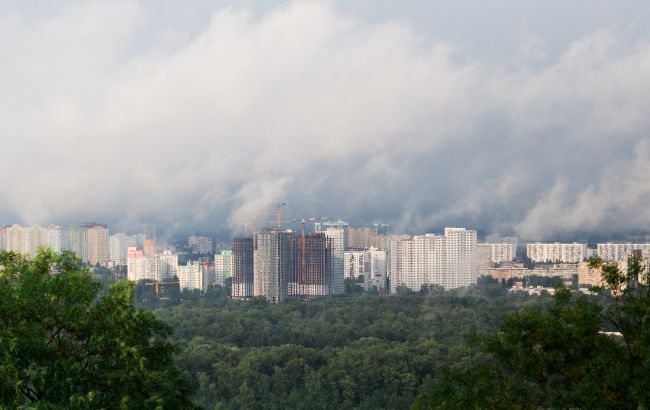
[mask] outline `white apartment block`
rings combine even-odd
[[[598,257],[606,261],[622,261],[635,250],[640,250],[645,259],[650,253],[650,243],[613,243],[599,243],[597,246],[597,253]]]
[[[219,286],[224,286],[227,279],[232,277],[233,261],[233,256],[231,250],[221,250],[220,253],[215,255],[214,261],[215,279],[214,283]]]
[[[50,224],[47,228],[46,239],[46,243],[49,248],[56,252],[61,252],[68,248],[67,243],[67,237],[65,229],[60,225]]]
[[[129,245],[137,245],[137,240],[134,236],[128,235],[124,233],[116,233],[118,234],[111,235],[109,239],[110,245],[110,260],[117,265],[124,265],[127,263],[128,249]]]
[[[178,276],[181,290],[184,289],[193,290],[197,289],[202,290],[204,289],[204,279],[205,279],[203,270],[201,266],[202,265],[195,261],[193,262],[189,262],[184,266],[182,265],[178,267]]]
[[[110,261],[110,247],[108,226],[100,224],[94,224],[96,225],[86,227],[86,235],[87,247],[86,252],[87,262],[92,266]]]
[[[369,290],[376,288],[378,292],[382,293],[386,291],[387,268],[387,252],[384,250],[380,250],[372,246],[370,249],[366,251],[365,259],[367,268],[364,274],[364,289]]]
[[[405,240],[396,241],[391,249],[391,293],[395,293],[398,286],[403,285],[415,291],[419,291],[422,285],[437,284],[449,289],[475,284],[477,279],[476,231],[462,228],[445,228],[445,236],[431,234],[417,235]]]
[[[188,236],[188,246],[191,252],[197,254],[208,254],[213,252],[213,242],[211,237],[199,235],[193,234],[195,235]]]
[[[178,268],[179,270],[178,261],[178,255],[169,250],[165,250],[160,254],[156,255],[156,276],[159,280],[163,281],[173,279],[174,277],[178,277]]]
[[[344,293],[344,254],[346,239],[346,232],[344,227],[327,227],[322,231],[327,238],[331,239],[332,253],[331,251],[332,259],[332,269],[331,294],[340,294]]]
[[[541,243],[531,243],[527,244],[527,257],[533,261],[541,263],[546,262],[579,263],[583,261],[587,254],[587,248],[586,244],[574,243]]]
[[[366,271],[365,262],[366,251],[362,250],[346,250],[343,254],[344,279],[356,279],[362,275],[365,275]]]
[[[130,245],[128,248],[127,263],[127,279],[131,281],[150,280],[158,280],[156,257],[154,256],[145,256],[143,250],[139,249],[134,245]]]
[[[255,233],[254,250],[254,265],[253,286],[254,296],[264,296],[270,303],[282,303],[288,296],[288,286],[290,271],[292,267],[291,254],[291,248],[292,233],[289,231],[284,231],[272,229],[263,229]]]
[[[6,251],[7,247],[7,238],[6,229],[4,226],[0,226],[0,251]]]

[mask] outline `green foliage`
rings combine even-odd
[[[157,408],[187,408],[192,406],[189,398],[191,389],[173,363],[174,355],[179,352],[178,346],[168,341],[172,329],[150,311],[136,310],[133,304],[133,286],[127,282],[118,282],[111,285],[104,294],[100,295],[100,285],[71,253],[55,254],[49,251],[42,251],[32,260],[13,253],[0,252],[0,312],[4,323],[0,330],[0,408]]]
[[[591,267],[600,269],[607,288],[594,288],[601,294],[595,297],[576,296],[566,289],[559,289],[549,306],[529,306],[505,318],[499,331],[477,339],[482,355],[478,360],[463,360],[445,368],[418,397],[415,408],[595,408],[628,409],[647,408],[650,403],[650,394],[647,388],[650,382],[650,328],[647,321],[650,316],[650,290],[646,271],[636,258],[630,258],[627,272],[623,272],[617,265],[604,263],[598,259],[589,260]],[[602,330],[618,332],[605,334]]]
[[[429,386],[439,367],[476,355],[478,351],[467,343],[469,335],[496,330],[504,313],[516,311],[523,306],[536,303],[543,298],[505,292],[500,284],[491,284],[488,291],[480,287],[444,293],[434,286],[432,293],[385,297],[367,294],[350,295],[317,299],[307,302],[290,301],[283,304],[268,304],[264,299],[244,302],[227,301],[218,306],[198,300],[185,299],[181,305],[157,310],[158,314],[175,328],[174,336],[186,347],[177,363],[198,388],[197,401],[206,408],[297,409],[346,409],[409,408],[424,385]],[[497,288],[496,296],[485,297],[484,293],[493,294]]]

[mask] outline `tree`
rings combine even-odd
[[[74,255],[67,253],[58,254],[43,250],[32,260],[14,253],[0,252],[0,313],[4,322],[0,330],[0,407],[79,408],[192,408],[189,385],[175,367],[173,360],[180,347],[168,340],[172,329],[151,312],[134,308],[133,286],[129,282],[121,281],[111,285],[105,294],[100,294],[100,285]]]
[[[476,360],[449,366],[419,397],[415,408],[600,408],[627,409],[648,408],[650,397],[647,387],[650,381],[650,289],[647,271],[636,258],[630,256],[626,273],[615,264],[607,264],[597,259],[590,260],[591,267],[600,269],[605,286],[592,289],[599,297],[575,296],[568,289],[558,288],[550,306],[529,306],[503,320],[500,331],[477,339],[483,353]]]

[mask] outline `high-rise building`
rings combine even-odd
[[[232,295],[233,299],[246,299],[254,296],[254,291],[253,287],[254,283],[254,253],[253,238],[247,238],[234,238],[232,245]]]
[[[11,252],[19,253],[23,253],[23,229],[19,224],[14,224],[6,228],[6,234],[7,238],[6,245],[6,249]]]
[[[365,266],[365,258],[366,254],[365,250],[353,250],[352,249],[344,251],[344,279],[353,279],[353,280],[358,278],[366,273]]]
[[[137,245],[137,241],[135,237],[128,235],[124,233],[116,233],[118,234],[111,235],[109,239],[110,243],[110,260],[117,265],[124,265],[127,263],[128,249],[129,245]]]
[[[364,279],[364,289],[369,290],[376,289],[380,294],[384,294],[386,291],[387,267],[387,251],[372,247],[366,251],[365,262],[367,266],[365,270]]]
[[[165,250],[160,254],[156,255],[156,278],[161,281],[169,280],[175,278],[173,277],[178,277],[178,255],[174,253],[170,250]]]
[[[586,244],[576,243],[542,243],[539,242],[527,244],[527,257],[533,261],[541,263],[546,262],[579,263],[585,259],[587,252],[587,248]]]
[[[23,242],[22,249],[22,253],[30,257],[34,257],[37,254],[38,250],[47,246],[46,242],[47,236],[47,230],[39,225],[34,225],[28,228],[23,228],[23,232],[22,236]]]
[[[375,227],[350,227],[348,233],[348,242],[347,247],[354,249],[366,249],[377,246],[377,231]]]
[[[4,226],[0,226],[0,251],[5,251],[7,248],[7,236],[6,229]]]
[[[331,242],[332,266],[331,288],[330,293],[335,295],[344,293],[344,266],[343,253],[346,247],[346,228],[343,226],[327,226],[322,231]]]
[[[233,254],[232,250],[221,250],[220,253],[216,254],[214,259],[215,271],[215,284],[222,287],[225,285],[226,279],[231,278],[233,274]]]
[[[87,236],[87,229],[82,226],[78,225],[71,225],[67,227],[67,236],[68,250],[75,254],[80,260],[84,262],[88,261],[87,252],[88,247]]]
[[[86,261],[92,266],[110,261],[110,250],[109,233],[107,225],[91,222],[82,224],[81,227],[86,229],[86,242],[87,246],[86,253]]]
[[[265,228],[255,233],[254,256],[254,296],[264,296],[270,303],[281,303],[288,297],[288,287],[289,279],[295,275],[295,240],[291,231]]]
[[[599,243],[597,246],[597,253],[598,257],[606,261],[621,261],[625,260],[626,256],[632,254],[633,251],[638,250],[642,251],[642,255],[650,255],[650,243],[610,243]]]
[[[417,292],[424,285],[437,284],[449,289],[475,284],[477,279],[476,238],[476,231],[462,228],[445,228],[445,236],[432,234],[418,235],[404,240],[394,241],[391,247],[391,292],[396,293],[398,286],[405,286]]]
[[[209,254],[213,252],[213,242],[211,237],[195,234],[188,236],[188,247],[192,253],[197,254],[203,254],[201,255]]]
[[[157,258],[154,256],[145,256],[143,250],[139,249],[134,245],[128,245],[127,264],[127,277],[129,281],[152,280],[158,280],[157,269]]]
[[[310,298],[329,295],[331,291],[332,269],[332,254],[331,241],[323,232],[310,235],[305,235],[303,244],[303,237],[293,236],[293,248],[289,257],[293,267],[288,271],[293,274],[289,279],[289,296],[297,298]]]
[[[66,241],[67,237],[65,229],[60,225],[52,224],[47,226],[46,241],[46,245],[51,249],[56,252],[61,252],[67,249],[67,245]]]
[[[188,261],[186,265],[182,265],[178,267],[178,274],[180,286],[181,289],[196,290],[194,289],[204,290],[204,274],[201,265],[197,260],[192,262]]]

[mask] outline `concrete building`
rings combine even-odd
[[[365,260],[366,267],[364,275],[364,287],[366,291],[376,289],[379,294],[383,294],[386,293],[387,272],[387,251],[372,247],[365,252]]]
[[[527,244],[527,254],[528,258],[537,263],[551,262],[572,263],[579,263],[583,261],[587,253],[587,248],[586,244],[576,243],[541,243],[540,242]]]
[[[213,253],[213,242],[211,237],[195,234],[188,236],[188,247],[191,253],[204,255]]]
[[[366,250],[350,250],[352,249],[344,251],[344,264],[344,279],[356,279],[361,276],[366,274],[365,258],[366,254]]]
[[[254,296],[254,242],[253,238],[247,238],[234,238],[232,245],[232,299],[246,299]]]
[[[224,286],[227,279],[232,277],[233,273],[233,254],[232,250],[221,250],[220,253],[216,254],[214,259],[215,279],[215,284],[219,286]]]
[[[86,242],[87,246],[86,253],[86,261],[92,266],[104,263],[110,260],[110,252],[109,231],[107,225],[91,222],[82,224],[81,227],[86,229]]]
[[[158,280],[157,269],[157,258],[154,256],[145,256],[143,250],[139,249],[134,245],[128,246],[127,261],[127,279],[131,281],[150,280]]]
[[[633,251],[640,250],[644,256],[646,255],[650,255],[650,243],[615,243],[609,242],[607,243],[601,243],[597,244],[597,254],[600,259],[607,261],[621,261],[625,260],[626,256],[630,255]]]
[[[178,255],[174,253],[170,250],[165,250],[160,254],[156,255],[156,278],[161,281],[170,280],[179,276],[178,269]]]
[[[6,227],[2,226],[0,226],[0,251],[5,251],[7,248],[7,238]]]
[[[118,234],[111,235],[109,239],[110,253],[110,260],[117,265],[124,265],[127,263],[128,249],[129,245],[137,245],[137,241],[135,237],[124,233],[116,233]]]
[[[391,248],[391,292],[395,293],[399,286],[405,286],[417,292],[424,285],[437,284],[449,289],[475,284],[477,279],[476,231],[462,228],[445,228],[445,236],[431,234],[417,235],[405,240],[397,241]]]
[[[23,229],[19,224],[14,224],[6,228],[6,247],[7,251],[23,254]]]
[[[492,249],[491,244],[477,244],[477,268],[478,276],[488,275],[488,270],[494,266],[492,259]]]
[[[320,231],[331,241],[332,269],[331,287],[330,294],[340,294],[344,293],[344,267],[343,254],[346,247],[346,228],[342,226],[335,227],[331,226],[327,226],[324,230]]]
[[[265,228],[255,233],[254,256],[254,296],[263,296],[271,303],[281,303],[288,297],[288,289],[289,279],[295,275],[295,242],[293,232],[286,230]]]
[[[293,298],[307,299],[331,294],[332,268],[332,253],[331,240],[322,232],[304,236],[304,245],[302,242],[303,238],[298,236],[294,236],[294,246],[290,256],[290,263],[293,264],[289,271],[292,275],[289,279],[289,296]]]
[[[197,261],[192,262],[188,261],[186,265],[182,265],[178,267],[178,274],[180,289],[195,290],[195,289],[202,290],[204,289],[204,270],[202,269],[201,264]]]
[[[52,224],[48,225],[46,235],[46,245],[51,249],[56,252],[61,252],[68,248],[66,241],[67,237],[65,229],[60,225]]]
[[[88,244],[87,241],[87,229],[79,225],[69,225],[66,232],[67,236],[68,250],[75,254],[82,262],[86,262],[88,260],[87,253]]]

